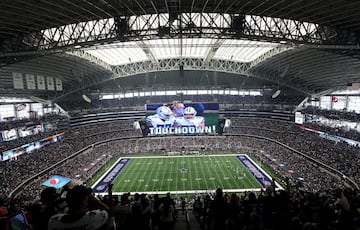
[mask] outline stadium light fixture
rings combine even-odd
[[[83,100],[89,103],[91,103],[91,100],[87,95],[83,94],[82,96]]]

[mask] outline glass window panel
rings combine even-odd
[[[320,98],[320,108],[323,109],[331,109],[331,97],[329,96],[324,96]]]
[[[239,95],[239,91],[237,90],[230,90],[229,94],[230,92],[230,95]]]
[[[165,95],[165,91],[156,91],[154,92],[156,96],[160,96]]]
[[[311,101],[311,105],[315,107],[320,107],[320,102],[318,101]]]
[[[52,113],[53,112],[52,108],[50,108],[44,107],[44,114]]]
[[[10,104],[12,105],[0,105],[0,117],[1,121],[6,121],[5,117],[6,118],[12,117],[15,118],[15,114],[14,105]]]
[[[348,111],[355,111],[356,113],[360,113],[360,96],[349,96]]]
[[[43,105],[40,103],[34,103],[32,104],[31,105],[31,110],[35,112],[37,115],[38,116],[43,116]]]
[[[32,101],[26,98],[22,98],[10,97],[0,97],[0,101],[2,102],[11,103],[29,102],[30,102]]]
[[[2,134],[2,136],[5,142],[6,141],[13,140],[17,138],[16,130],[14,129],[10,129],[12,130],[5,130],[1,132]]]
[[[102,99],[113,99],[113,95],[102,95]]]
[[[15,107],[17,111],[17,118],[20,119],[27,119],[31,116],[29,114],[30,108],[29,104],[16,104]]]
[[[25,127],[23,128],[22,128],[18,130],[19,134],[19,137],[25,137],[31,135],[32,135],[32,130],[30,129],[26,129]]]
[[[347,97],[345,96],[334,96],[332,101],[333,105],[332,108],[336,110],[346,111],[346,103]]]
[[[125,98],[129,98],[133,97],[133,93],[126,93],[124,94]]]
[[[258,96],[262,94],[258,91],[251,91],[248,93],[252,96]]]
[[[197,95],[197,90],[186,90],[186,94],[189,95]]]

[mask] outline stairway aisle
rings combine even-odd
[[[175,224],[173,230],[201,230],[200,225],[192,213],[192,210],[188,210],[187,217],[188,215],[189,224],[187,223],[186,218],[186,214],[182,214],[180,210],[179,211],[179,212],[176,223]]]

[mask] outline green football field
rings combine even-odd
[[[229,191],[259,190],[261,185],[235,155],[199,155],[195,156],[170,156],[136,157],[129,157],[127,163],[113,181],[113,193],[133,192],[139,192],[152,193],[156,192],[160,194],[168,192],[184,193],[212,191],[219,187]]]

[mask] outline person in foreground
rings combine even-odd
[[[48,223],[48,230],[61,230],[82,229],[87,230],[104,229],[108,229],[108,225],[110,218],[109,212],[110,210],[108,206],[104,203],[96,198],[92,193],[90,189],[82,185],[77,185],[67,192],[66,200],[68,207],[68,212],[61,214],[57,214],[51,217]]]

